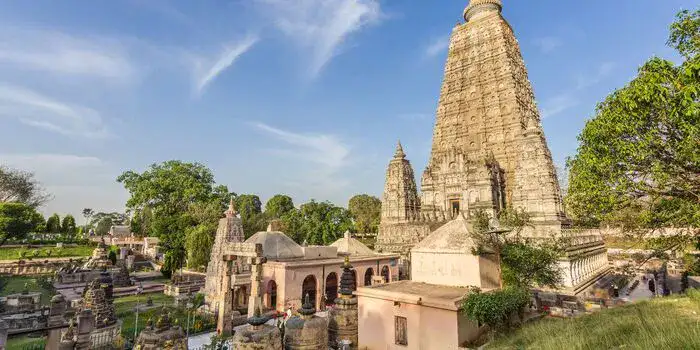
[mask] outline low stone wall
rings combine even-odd
[[[69,261],[69,258],[61,258],[59,259],[31,260],[23,260],[11,262],[4,262],[0,263],[0,274],[19,275],[32,275],[49,274],[53,273]]]

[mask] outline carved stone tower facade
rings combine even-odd
[[[410,248],[429,234],[430,230],[427,224],[423,223],[420,211],[420,200],[418,196],[414,173],[411,165],[407,158],[399,141],[393,158],[389,163],[386,175],[384,192],[382,198],[382,209],[379,230],[375,247],[379,252],[391,252],[401,254],[400,265],[400,275],[405,278],[410,270],[408,265],[410,261],[409,254]]]
[[[218,310],[220,301],[226,293],[223,287],[224,283],[223,279],[226,278],[226,262],[222,260],[222,256],[226,250],[226,246],[230,243],[243,242],[245,238],[243,230],[242,221],[238,216],[234,206],[233,199],[231,199],[228,210],[225,211],[225,217],[220,219],[217,230],[214,243],[212,247],[210,259],[207,269],[206,281],[204,290],[205,298],[210,310]]]
[[[560,192],[550,152],[543,134],[533,92],[514,31],[501,15],[502,0],[471,0],[464,12],[465,23],[459,24],[453,29],[437,111],[430,159],[421,179],[421,209],[423,218],[431,221],[454,218],[461,213],[468,217],[479,208],[495,214],[507,205],[523,208],[530,213],[532,220],[560,226],[565,217],[562,209]]]

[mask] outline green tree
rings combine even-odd
[[[47,233],[60,233],[61,231],[61,222],[60,218],[58,214],[55,213],[49,217],[46,222],[46,227]]]
[[[118,177],[117,181],[123,184],[130,194],[126,207],[132,210],[139,210],[148,206],[152,211],[152,218],[150,226],[150,232],[160,239],[160,245],[164,250],[165,256],[162,271],[166,274],[182,266],[186,257],[185,241],[187,231],[193,227],[199,224],[190,211],[193,206],[202,203],[216,202],[220,204],[222,214],[224,206],[231,194],[225,186],[216,186],[212,172],[203,165],[198,163],[188,163],[175,160],[171,160],[158,164],[152,164],[146,171],[139,173],[132,171],[127,171]]]
[[[145,207],[136,211],[134,216],[130,222],[130,230],[140,237],[145,237],[150,236],[151,230],[151,226],[153,218],[152,210],[149,206],[145,206]]]
[[[75,235],[76,231],[76,224],[75,219],[72,215],[68,214],[63,218],[61,226],[61,231],[69,236],[71,236]]]
[[[90,208],[85,208],[82,210],[82,214],[85,219],[85,227],[84,231],[86,234],[89,230],[89,225],[91,217],[95,214],[94,210]]]
[[[286,195],[277,194],[268,200],[265,206],[265,213],[269,219],[280,219],[282,216],[295,209],[292,198]]]
[[[42,205],[52,197],[46,194],[40,183],[34,177],[33,173],[9,168],[5,166],[0,166],[0,203],[17,202],[36,208]]]
[[[0,246],[4,244],[8,240],[19,240],[24,239],[27,235],[34,228],[36,217],[36,212],[33,207],[22,203],[0,203]]]
[[[349,201],[348,208],[354,220],[356,231],[362,233],[376,233],[380,222],[381,212],[381,201],[376,197],[365,194],[353,196]]]
[[[249,219],[253,216],[262,213],[261,209],[262,205],[260,200],[258,196],[253,194],[242,194],[234,197],[234,203],[236,208],[240,215],[242,220],[245,221]]]
[[[350,213],[347,209],[333,205],[329,202],[317,202],[313,200],[304,204],[298,209],[292,210],[283,216],[282,221],[285,227],[285,232],[298,243],[306,242],[311,245],[326,245],[332,243],[336,240],[341,237],[344,232],[352,228],[353,225]]]
[[[45,232],[46,230],[46,221],[44,217],[40,212],[36,211],[34,211],[32,218],[32,224],[34,232],[41,233]]]
[[[672,26],[668,44],[679,52],[685,60],[679,65],[657,57],[652,58],[640,68],[637,77],[624,87],[612,93],[597,107],[595,116],[587,122],[580,136],[577,154],[567,162],[570,172],[569,192],[566,201],[570,213],[582,224],[619,223],[628,231],[662,227],[693,227],[696,234],[700,225],[700,133],[700,32],[700,11],[681,11]]]
[[[565,239],[553,236],[546,240],[532,241],[522,235],[523,230],[530,226],[530,217],[523,209],[506,208],[500,212],[498,216],[499,228],[490,227],[490,217],[483,211],[476,212],[473,226],[472,237],[478,246],[472,253],[479,255],[485,253],[494,253],[500,258],[501,278],[504,285],[525,289],[537,286],[544,286],[555,288],[561,283],[561,275],[558,265],[559,258],[563,252],[561,248],[567,246]]]
[[[187,266],[190,268],[206,267],[209,261],[211,253],[211,249],[214,241],[214,235],[216,228],[205,224],[201,224],[187,229],[186,236]]]

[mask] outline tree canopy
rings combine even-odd
[[[37,213],[33,207],[22,203],[0,203],[0,246],[9,240],[20,240],[25,238],[34,228],[38,218]]]
[[[657,57],[650,58],[639,70],[637,77],[624,87],[612,93],[597,107],[595,116],[587,122],[580,136],[577,154],[567,162],[570,172],[569,190],[566,201],[569,211],[580,224],[597,225],[601,223],[620,223],[625,229],[672,227],[700,227],[700,133],[700,22],[700,12],[681,11],[672,25],[668,44],[679,52],[685,60],[679,65]]]
[[[199,231],[209,230],[209,234],[213,234],[216,227],[216,221],[225,209],[225,205],[232,194],[228,190],[226,186],[216,185],[212,172],[205,166],[199,163],[188,163],[176,160],[172,160],[157,164],[153,164],[142,173],[127,171],[118,177],[117,181],[123,184],[130,194],[130,198],[127,202],[127,208],[138,212],[147,207],[152,211],[152,217],[147,231],[159,238],[165,253],[163,272],[167,274],[183,265],[186,255],[186,240],[187,232],[200,225],[205,225],[195,230]],[[217,207],[216,215],[200,215],[196,212],[201,205]]]
[[[61,231],[61,222],[60,218],[58,214],[54,213],[47,219],[46,224],[46,231],[49,233],[60,233]]]
[[[306,242],[311,245],[327,245],[340,238],[345,231],[352,229],[353,224],[350,213],[347,209],[336,206],[329,202],[317,202],[313,200],[309,202],[301,205],[299,209],[294,209],[283,216],[282,221],[285,227],[285,232],[294,240],[298,243]]]
[[[356,231],[360,233],[376,233],[380,222],[381,212],[381,201],[376,197],[365,194],[355,195],[349,200],[348,207],[354,221]]]
[[[286,195],[278,194],[268,200],[265,206],[265,213],[269,218],[274,219],[278,219],[289,212],[295,209],[292,198]]]
[[[14,169],[4,166],[0,166],[0,203],[9,202],[16,202],[23,203],[34,208],[38,207],[42,205],[52,197],[46,194],[40,183],[34,177],[34,173]]]
[[[77,232],[75,219],[72,215],[68,214],[62,219],[61,228],[61,232],[62,232],[68,235],[73,235]]]

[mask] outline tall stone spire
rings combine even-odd
[[[421,178],[421,208],[424,216],[437,213],[437,218],[449,218],[464,212],[482,209],[495,213],[509,205],[526,209],[535,221],[564,220],[560,193],[552,160],[540,123],[540,117],[534,99],[534,95],[517,41],[511,27],[501,15],[502,0],[471,0],[464,12],[466,23],[458,25],[453,29],[436,116],[431,153],[428,164]]]
[[[408,274],[408,253],[411,247],[429,234],[429,228],[421,223],[420,202],[417,192],[413,170],[410,163],[406,158],[402,145],[398,142],[394,156],[390,161],[387,170],[384,191],[382,197],[381,220],[375,248],[381,252],[389,252],[400,253],[402,257],[400,264],[400,274]]]
[[[207,272],[204,292],[206,302],[212,310],[218,310],[219,304],[225,293],[222,289],[225,272],[226,263],[221,259],[226,248],[230,243],[242,242],[245,240],[241,218],[237,215],[233,199],[231,197],[228,208],[224,213],[225,217],[220,219],[216,233],[215,241],[212,247],[210,258],[207,268]]]

